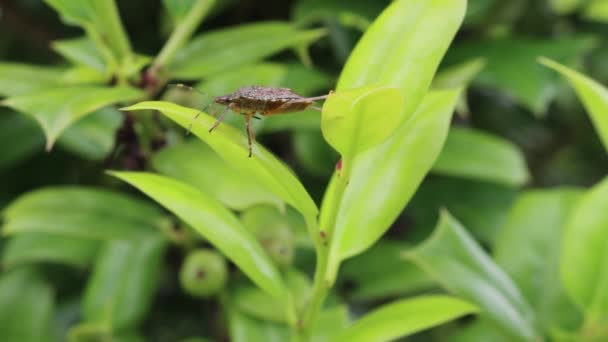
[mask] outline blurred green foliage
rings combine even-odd
[[[291,1],[173,0],[153,1],[69,0],[5,0],[0,5],[0,341],[360,341],[400,339],[408,341],[608,341],[608,191],[606,180],[608,136],[608,2],[603,0],[295,0]],[[211,99],[247,85],[287,87],[304,96],[330,94],[321,113],[312,110],[251,120],[257,139],[250,159],[242,119],[233,113],[209,135],[217,107]],[[194,86],[195,92],[169,86],[180,81]]]

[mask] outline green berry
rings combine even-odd
[[[192,296],[206,298],[217,294],[225,286],[227,279],[227,266],[224,257],[215,251],[210,249],[199,249],[189,254],[184,261],[180,271],[180,282],[183,289]]]

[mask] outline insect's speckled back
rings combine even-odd
[[[233,98],[241,98],[254,101],[288,100],[301,99],[303,97],[295,93],[289,88],[268,87],[260,86],[247,86],[239,89],[232,94]]]

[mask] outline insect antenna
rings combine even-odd
[[[176,83],[174,84],[167,84],[167,87],[173,87],[183,89],[201,94],[207,98],[211,98],[208,94],[196,88],[180,83]],[[212,99],[210,102],[194,115],[191,121],[188,126],[186,134],[187,135],[191,132],[193,125],[193,124],[196,120],[202,113],[207,111],[214,103]],[[218,114],[216,113],[211,115],[215,116],[214,117]]]

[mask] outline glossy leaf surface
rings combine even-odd
[[[433,167],[432,172],[440,174],[486,181],[516,187],[524,185],[530,178],[523,154],[515,145],[508,141],[481,131],[468,128],[452,127],[449,132],[445,145]]]
[[[381,145],[364,153],[356,160],[348,186],[345,191],[338,214],[334,234],[330,248],[330,265],[337,269],[340,260],[356,255],[369,247],[381,237],[405,206],[434,162],[442,147],[446,137],[453,109],[458,97],[458,91],[430,92],[418,110],[406,124],[398,128],[394,135]],[[327,201],[336,200],[326,197],[323,204],[324,209]]]
[[[412,250],[403,255],[418,265],[441,284],[446,289],[478,305],[482,311],[481,315],[485,316],[508,331],[514,337],[530,341],[537,340],[540,336],[535,327],[535,315],[517,287],[504,271],[497,266],[464,228],[452,217],[444,211],[434,232],[427,240]]]
[[[216,153],[233,167],[241,174],[248,174],[252,182],[257,182],[272,193],[297,209],[310,219],[315,216],[318,210],[303,186],[291,171],[284,164],[268,151],[257,143],[253,143],[253,158],[248,158],[247,137],[237,130],[227,125],[220,125],[211,133],[207,132],[216,120],[203,112],[192,126],[192,132],[212,148]],[[143,110],[147,109],[158,110],[183,127],[188,127],[199,110],[183,107],[172,103],[156,101],[147,101],[128,107],[123,110]]]
[[[134,100],[142,96],[142,92],[130,87],[118,87],[110,88],[98,86],[82,86],[74,87],[57,88],[31,94],[14,97],[4,100],[2,104],[29,115],[36,119],[43,129],[47,138],[47,149],[51,148],[61,133],[69,126],[86,115],[105,106],[119,102]]]
[[[412,115],[422,100],[429,87],[441,59],[445,53],[461,23],[465,12],[466,0],[434,0],[414,1],[400,0],[392,3],[374,22],[365,33],[351,54],[340,76],[337,91],[366,86],[387,86],[400,88],[405,101],[405,108],[398,123],[402,123]]]
[[[340,335],[340,341],[362,342],[367,341],[384,341],[396,339],[449,321],[467,314],[475,313],[479,310],[473,305],[463,300],[446,296],[425,296],[397,301],[377,308],[356,321]]]
[[[152,163],[154,168],[160,172],[173,178],[181,180],[193,186],[201,191],[212,195],[226,206],[238,210],[243,210],[255,204],[264,203],[272,204],[278,207],[283,207],[283,202],[256,182],[249,179],[248,175],[241,173],[222,158],[208,146],[197,140],[193,140],[164,149],[154,157]]]
[[[276,298],[288,298],[281,276],[253,235],[245,229],[235,216],[217,200],[185,183],[166,177],[149,173],[116,172],[112,174],[134,186],[161,204],[191,226],[233,262],[257,285],[270,295]]]
[[[399,89],[386,87],[367,87],[338,92],[329,96],[323,107],[321,126],[324,137],[333,148],[338,151],[344,160],[351,160],[362,152],[385,141],[397,128],[403,108],[403,101]]]
[[[523,295],[537,313],[537,317],[547,332],[556,326],[573,329],[577,326],[579,316],[576,309],[565,295],[560,279],[559,266],[562,235],[567,217],[581,196],[583,191],[563,188],[552,190],[534,190],[525,192],[518,198],[513,207],[504,226],[497,237],[494,252],[496,263],[506,271],[521,290]]]
[[[605,209],[608,204],[608,179],[604,180],[587,191],[581,198],[567,219],[562,238],[561,246],[562,250],[560,270],[562,282],[566,292],[574,302],[584,313],[588,325],[598,327],[605,326],[608,312],[608,267],[606,256],[606,243],[608,239],[608,213]]]
[[[606,87],[586,76],[546,58],[542,58],[539,62],[559,72],[562,76],[566,77],[577,93],[587,110],[604,146],[608,149],[608,117],[606,113],[608,110],[608,90]]]

